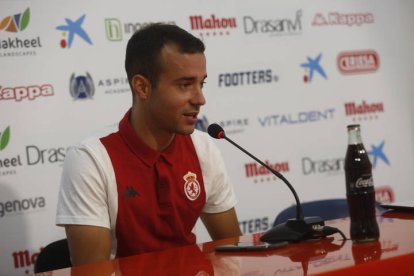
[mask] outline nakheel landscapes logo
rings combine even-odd
[[[30,9],[28,8],[22,12],[12,15],[8,15],[0,19],[0,32],[2,33],[0,41],[0,57],[14,57],[29,56],[33,56],[37,54],[36,49],[42,47],[41,42],[39,36],[32,38],[27,38],[23,39],[19,37],[19,33],[23,32],[28,28],[30,21]]]
[[[0,151],[4,150],[7,146],[9,142],[10,136],[10,128],[9,126],[2,132],[0,132]]]

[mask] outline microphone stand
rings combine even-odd
[[[223,138],[235,146],[267,169],[283,181],[289,188],[295,197],[296,205],[296,219],[289,219],[284,223],[279,224],[266,231],[260,238],[261,241],[269,243],[275,243],[283,241],[293,242],[297,242],[309,239],[321,238],[326,236],[323,230],[325,225],[324,220],[320,217],[304,217],[302,208],[297,193],[287,179],[281,174],[267,165],[234,142],[225,135],[223,130],[218,137]]]

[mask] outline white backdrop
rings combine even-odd
[[[50,242],[64,237],[64,230],[53,225],[59,181],[66,148],[71,144],[107,126],[117,123],[132,103],[123,65],[126,42],[134,30],[150,22],[160,21],[174,23],[202,38],[207,45],[208,77],[205,92],[207,104],[202,111],[200,127],[215,122],[222,124],[230,138],[279,170],[296,188],[301,201],[345,197],[343,162],[347,141],[346,124],[361,123],[364,142],[374,165],[374,181],[379,201],[411,200],[414,195],[410,173],[413,167],[413,90],[414,55],[413,20],[414,4],[410,1],[303,0],[217,1],[126,1],[2,1],[0,7],[0,275],[29,275],[33,273],[33,263],[39,251]],[[247,156],[223,140],[217,142],[222,151],[239,200],[237,210],[241,228],[245,234],[267,230],[280,210],[294,203],[293,197],[282,182],[267,174]],[[88,88],[70,89],[72,77],[90,77]],[[210,240],[202,225],[197,225],[199,241]],[[75,35],[71,44],[69,32],[65,28],[77,29],[83,36]],[[76,98],[76,92],[86,91],[87,99]],[[315,69],[312,76],[306,64]],[[354,106],[353,111],[345,108],[346,104]]]

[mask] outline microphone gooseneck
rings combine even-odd
[[[315,216],[311,217],[304,217],[302,207],[297,194],[293,187],[285,177],[277,171],[273,169],[227,137],[223,129],[220,125],[214,123],[209,126],[207,131],[210,136],[216,139],[224,139],[226,140],[252,158],[279,178],[287,185],[295,197],[296,205],[296,218],[288,219],[286,222],[276,225],[264,233],[260,238],[261,241],[271,243],[276,243],[281,241],[296,242],[309,239],[322,238],[333,233],[332,231],[325,231],[325,227],[324,220],[320,217]]]
[[[226,140],[245,153],[267,169],[279,178],[286,184],[293,194],[296,202],[296,219],[298,220],[302,220],[304,219],[303,212],[298,195],[297,194],[293,187],[285,177],[277,171],[273,169],[260,160],[243,148],[227,137],[223,128],[219,125],[215,123],[212,124],[208,126],[208,134],[212,137],[218,139],[222,139],[222,138]]]

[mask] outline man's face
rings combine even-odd
[[[205,99],[202,92],[204,81],[206,77],[206,61],[204,53],[189,54],[185,53],[180,53],[174,45],[166,45],[161,52],[161,59],[162,69],[158,79],[157,87],[152,89],[148,104],[148,118],[153,125],[151,127],[159,131],[168,133],[191,134],[194,130],[198,114],[201,106],[205,104]]]

